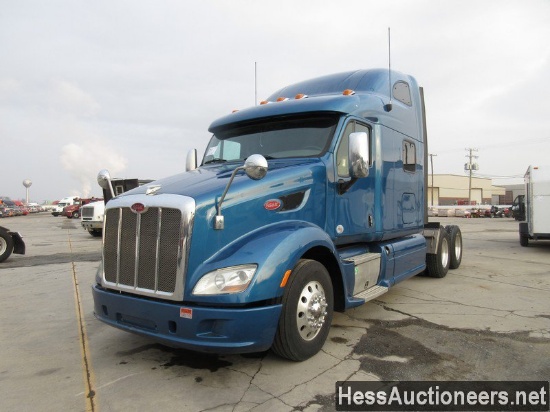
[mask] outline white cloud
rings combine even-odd
[[[97,137],[90,137],[78,143],[71,143],[63,146],[60,159],[63,168],[75,179],[81,184],[80,188],[72,190],[73,195],[78,195],[82,197],[89,197],[92,192],[92,186],[97,185],[95,178],[99,170],[103,169],[107,169],[115,175],[123,171],[127,166],[127,159],[116,152],[114,148]]]

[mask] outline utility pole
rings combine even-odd
[[[472,159],[476,159],[479,157],[474,155],[473,156],[473,152],[477,152],[479,150],[476,148],[466,148],[465,150],[470,153],[465,156],[470,160],[465,165],[465,170],[469,171],[469,187],[468,202],[470,206],[471,204],[471,188],[472,174],[474,170],[478,171],[479,167],[478,164],[473,162]]]
[[[436,154],[429,154],[430,158],[431,168],[431,205],[433,208],[434,204],[433,198],[434,196],[434,182],[433,163],[433,157],[438,155]]]

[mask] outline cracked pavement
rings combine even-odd
[[[80,228],[77,221],[43,214],[12,218],[2,224],[22,233],[27,244],[27,256],[14,255],[0,266],[0,321],[2,325],[0,332],[0,409],[15,411],[83,410],[106,411],[146,410],[227,411],[333,411],[335,382],[345,380],[547,380],[550,372],[550,242],[531,243],[527,249],[519,246],[518,223],[510,219],[434,219],[446,224],[458,224],[463,232],[464,254],[461,267],[440,280],[418,276],[401,283],[374,301],[344,313],[336,313],[328,340],[319,354],[305,362],[297,363],[281,359],[269,352],[244,355],[216,356],[169,348],[107,326],[93,318],[91,288],[100,255],[100,241]],[[82,348],[77,306],[80,298],[88,352]],[[76,299],[74,281],[80,293]]]

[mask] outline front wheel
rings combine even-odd
[[[80,215],[78,211],[74,211],[76,212],[73,212],[72,217],[76,219],[77,219],[81,216]]]
[[[14,243],[12,238],[10,234],[3,230],[0,230],[0,262],[2,262],[8,258],[11,254],[13,250],[14,246]]]
[[[299,261],[292,273],[283,296],[283,302],[282,312],[272,349],[279,356],[295,361],[302,361],[311,357],[320,351],[326,341],[332,320],[334,303],[333,290],[331,279],[325,267],[317,261],[304,259]]]

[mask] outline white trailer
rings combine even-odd
[[[533,240],[550,239],[550,166],[529,166],[525,175],[525,187],[526,191],[525,198],[525,221],[519,224],[520,244],[523,246],[528,246],[529,240]]]

